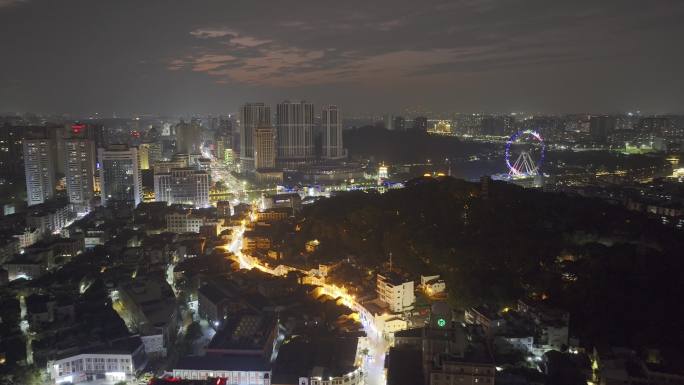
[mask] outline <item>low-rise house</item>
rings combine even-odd
[[[446,290],[446,285],[445,280],[441,279],[439,275],[435,275],[425,276],[421,275],[420,280],[420,286],[423,291],[429,296],[435,296],[444,294]]]
[[[69,206],[67,201],[54,201],[32,206],[26,217],[26,222],[29,227],[36,228],[43,235],[47,235],[60,232],[62,228],[67,225],[69,218]]]
[[[112,382],[131,380],[147,365],[147,358],[144,345],[139,337],[131,337],[123,339],[111,341],[106,344],[75,353],[66,355],[57,359],[48,361],[47,368],[50,378],[55,384],[66,383],[77,383],[104,378]]]
[[[240,355],[208,355],[204,356],[187,356],[180,359],[173,369],[173,377],[185,380],[202,380],[222,378],[226,379],[226,384],[261,385],[271,385],[271,371],[269,361],[260,356]]]
[[[477,306],[465,310],[464,319],[466,323],[481,326],[486,336],[492,337],[497,331],[505,326],[505,319],[496,311],[486,306]]]
[[[415,302],[414,283],[412,280],[405,279],[397,274],[392,272],[384,274],[377,274],[377,291],[379,299],[387,304],[391,312],[400,313],[412,309]]]
[[[125,312],[121,314],[127,325],[142,336],[149,337],[144,340],[150,344],[146,346],[149,355],[166,355],[167,349],[174,341],[178,331],[179,312],[174,293],[166,281],[160,278],[139,276],[133,281],[119,286],[117,291],[119,300],[123,305]],[[163,341],[163,349],[159,350],[159,341]]]
[[[9,282],[11,281],[22,278],[30,280],[38,278],[47,272],[47,266],[48,262],[43,254],[17,254],[8,261],[3,264],[3,268],[7,270]]]

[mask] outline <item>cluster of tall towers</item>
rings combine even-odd
[[[63,170],[66,195],[75,212],[86,211],[91,205],[96,191],[100,191],[102,204],[106,205],[108,201],[129,201],[137,205],[142,201],[142,192],[140,156],[137,148],[124,145],[114,145],[103,148],[97,139],[98,127],[74,124],[67,127],[37,127],[25,128],[21,134],[21,143],[23,154],[23,168],[26,184],[27,202],[28,206],[42,204],[54,197],[56,190],[56,173],[58,169]],[[99,169],[99,178],[95,177]]]
[[[175,166],[184,170],[157,170],[152,159],[159,161],[164,144],[154,140],[134,146],[110,144],[103,126],[77,124],[46,127],[7,127],[0,138],[0,166],[16,174],[23,173],[26,181],[27,201],[29,206],[41,204],[53,198],[56,192],[57,173],[64,173],[64,186],[69,202],[77,212],[86,211],[90,208],[96,193],[100,192],[101,204],[106,206],[115,201],[131,202],[137,206],[143,198],[142,170],[155,168],[155,198],[172,202],[191,201],[196,204],[207,205],[208,169],[196,166],[202,170],[190,170],[191,160]],[[323,105],[317,114],[313,103],[285,101],[276,105],[274,115],[269,105],[262,103],[247,103],[240,108],[240,123],[239,152],[240,164],[243,171],[257,171],[298,168],[345,158],[346,154],[343,144],[341,113],[336,105]],[[172,135],[170,125],[163,136],[175,138],[172,163],[182,154],[189,159],[200,154],[205,136],[200,123],[192,121],[188,123],[182,121],[175,128],[176,134]],[[218,129],[221,140],[215,141],[226,148],[233,147],[232,129]],[[201,194],[180,187],[179,180],[184,185],[202,185]],[[12,158],[13,151],[23,156],[23,162]],[[221,150],[217,143],[217,153],[223,155]],[[196,183],[190,183],[198,178],[202,179]]]
[[[274,168],[278,165],[286,167],[304,165],[318,158],[326,160],[342,159],[345,155],[343,146],[341,116],[338,107],[334,105],[324,105],[321,110],[320,120],[316,123],[314,104],[305,101],[297,102],[285,101],[276,105],[275,124],[272,123],[271,107],[263,103],[248,103],[242,106],[240,113],[241,126],[240,151],[241,164],[244,170],[257,170]],[[316,144],[320,138],[320,147]]]

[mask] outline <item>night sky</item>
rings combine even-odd
[[[410,107],[431,111],[617,112],[639,109],[649,112],[684,112],[684,0],[594,0],[590,1],[516,0],[227,0],[217,1],[195,0],[0,0],[0,112],[18,111],[120,114],[152,113],[173,114],[233,112],[244,101],[276,102],[285,99],[306,99],[318,103],[337,103],[348,113],[398,111]]]

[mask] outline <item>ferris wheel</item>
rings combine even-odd
[[[509,176],[517,178],[535,176],[539,175],[544,160],[545,152],[545,144],[543,138],[538,132],[531,130],[523,130],[516,133],[510,137],[506,144],[505,151],[505,161],[509,171]]]

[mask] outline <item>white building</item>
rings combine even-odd
[[[276,132],[271,126],[262,126],[256,128],[254,136],[254,157],[255,169],[259,170],[276,168]]]
[[[138,145],[138,153],[140,169],[142,170],[146,170],[150,169],[150,143],[142,143]]]
[[[290,163],[296,163],[312,159],[315,155],[314,150],[314,105],[305,101],[297,102],[285,101],[277,105],[276,124],[278,144],[277,158],[279,162]]]
[[[128,201],[134,203],[136,207],[142,201],[142,189],[141,176],[137,148],[129,148],[124,145],[113,145],[106,149],[102,148],[98,149],[98,158],[101,165],[100,177],[101,199],[103,206],[107,206],[107,203],[112,200],[121,201]]]
[[[499,351],[505,352],[516,351],[520,351],[528,353],[534,353],[534,336],[521,336],[517,337],[501,336],[496,336],[494,340],[494,344],[498,352]]]
[[[258,127],[271,125],[271,108],[263,103],[248,103],[242,106],[240,120],[241,125],[240,136],[240,160],[244,170],[254,170],[255,134]]]
[[[383,334],[391,338],[395,332],[408,329],[408,322],[402,318],[395,315],[393,316],[382,316],[376,317],[376,325],[381,323],[382,327],[380,330],[382,330]]]
[[[70,382],[75,383],[89,381],[103,377],[112,382],[122,381],[135,378],[136,372],[142,369],[147,362],[144,346],[137,336],[113,342],[112,345],[103,348],[64,357],[60,359],[48,362],[47,367],[51,380],[57,384]]]
[[[365,376],[361,369],[357,368],[352,371],[340,376],[332,377],[325,377],[315,372],[320,368],[316,368],[312,371],[313,377],[299,377],[299,385],[360,385],[365,384]],[[320,371],[320,374],[324,373]]]
[[[210,187],[209,180],[209,174],[205,171],[200,171],[193,168],[175,168],[165,173],[155,173],[154,178],[154,182],[155,200],[159,202],[163,201],[172,204],[189,204],[198,207],[207,207],[209,204],[209,191]]]
[[[64,143],[65,149],[65,164],[64,166],[67,192],[69,202],[79,211],[88,208],[94,195],[95,167],[95,148],[94,141],[89,139],[66,139]]]
[[[173,376],[177,378],[188,380],[205,380],[211,378],[225,378],[227,385],[271,385],[271,372],[269,363],[263,358],[257,355],[236,355],[216,355],[194,356],[187,356],[180,359],[173,370]]]
[[[438,275],[425,276],[421,275],[420,280],[420,286],[423,291],[429,296],[437,295],[444,293],[446,289],[446,285],[444,280],[440,279],[440,276]]]
[[[55,202],[54,204],[44,204],[32,207],[32,211],[27,214],[26,221],[28,227],[37,229],[41,235],[46,235],[61,231],[62,228],[66,226],[69,220],[69,214],[68,205]]]
[[[371,324],[376,332],[381,334],[382,336],[391,341],[397,331],[405,330],[408,329],[408,322],[400,315],[391,313],[386,303],[378,298],[362,303],[359,309],[359,315],[363,323]]]
[[[393,273],[382,275],[378,273],[377,280],[377,292],[381,301],[387,304],[392,312],[398,313],[412,309],[415,302],[414,283],[412,280],[405,280]]]
[[[56,159],[55,152],[56,145],[54,141],[49,139],[25,139],[23,142],[23,148],[26,184],[27,196],[27,204],[30,206],[43,203],[54,196],[55,188],[55,163]]]
[[[42,236],[40,229],[36,228],[26,227],[23,232],[18,234],[12,235],[19,240],[19,244],[20,250],[32,245],[40,240]]]

